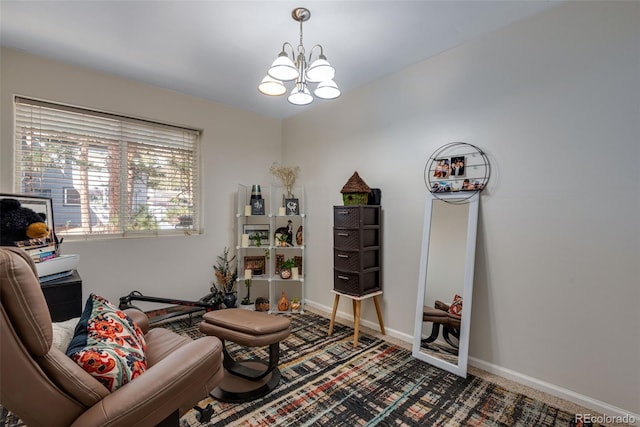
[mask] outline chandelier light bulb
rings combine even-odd
[[[305,105],[309,104],[313,101],[313,97],[307,87],[305,83],[298,83],[294,88],[288,98],[289,102],[295,105]]]
[[[284,94],[287,90],[282,82],[271,77],[272,76],[266,75],[263,79],[258,87],[258,89],[262,94],[270,96],[279,96]]]
[[[335,70],[326,59],[325,55],[320,55],[319,58],[312,62],[308,68],[306,72],[306,76],[309,81],[314,82],[320,82],[328,80],[333,80],[335,74]]]
[[[298,78],[299,74],[296,66],[283,50],[276,59],[273,63],[271,67],[268,71],[268,75],[275,79],[283,81],[289,81]]]
[[[314,95],[322,99],[329,100],[334,99],[340,96],[341,92],[338,87],[336,83],[332,80],[328,80],[326,81],[320,82],[314,92]]]

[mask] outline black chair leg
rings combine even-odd
[[[236,361],[228,351],[225,344],[225,340],[221,340],[223,347],[223,366],[230,372],[243,378],[250,380],[258,380],[265,377],[277,368],[279,361],[279,342],[274,343],[269,345],[269,360],[266,362],[256,359],[251,359],[251,361],[258,362],[264,365],[265,369],[261,370],[257,370],[249,368],[243,365],[241,361]]]
[[[158,424],[157,423],[156,427],[179,427],[179,410],[176,410],[170,415]]]
[[[440,324],[434,322],[433,324],[432,331],[430,336],[426,338],[421,340],[422,345],[423,344],[427,344],[432,342],[436,340],[439,334],[439,330]]]
[[[450,335],[454,336],[458,341],[459,339],[459,330],[447,326],[443,326],[443,337],[447,343],[456,349],[458,349],[459,345],[458,344],[453,342],[451,339]]]
[[[198,406],[194,406],[194,409],[198,412],[196,415],[197,420],[201,423],[206,423],[210,421],[212,416],[214,412],[213,410],[213,406],[211,404],[207,404],[206,408],[202,408]]]

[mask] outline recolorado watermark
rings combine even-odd
[[[629,414],[621,415],[597,415],[585,413],[583,414],[575,414],[574,421],[570,424],[573,426],[582,426],[586,427],[595,425],[593,423],[604,424],[613,424],[618,423],[633,424],[637,421],[635,416]]]

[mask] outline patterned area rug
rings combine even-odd
[[[431,366],[412,357],[410,351],[361,333],[358,347],[353,349],[353,329],[339,324],[335,325],[333,336],[327,337],[329,319],[309,312],[291,317],[292,333],[281,345],[280,367],[282,378],[280,385],[265,398],[242,404],[226,404],[207,398],[200,405],[213,404],[215,413],[210,423],[202,424],[197,421],[195,411],[191,411],[181,418],[181,427],[210,426],[440,426],[569,426],[574,415],[473,376],[464,379]],[[182,324],[170,322],[191,337],[201,336],[196,326],[188,327],[188,320]],[[249,353],[239,348],[231,348],[237,357],[246,357]],[[258,356],[267,358],[260,349]]]
[[[329,319],[309,312],[291,316],[291,335],[281,343],[280,368],[282,375],[281,383],[274,391],[262,399],[242,404],[221,403],[209,398],[202,401],[201,406],[212,403],[215,413],[210,423],[202,424],[197,420],[195,409],[189,412],[180,419],[181,427],[212,426],[479,426],[487,427],[500,426],[569,426],[575,416],[471,375],[464,379],[431,366],[413,358],[408,350],[361,333],[358,347],[353,349],[353,328],[335,324],[333,336],[327,337]],[[194,338],[202,336],[198,329],[200,318],[195,315],[191,321],[188,316],[155,324]],[[229,350],[237,358],[252,356],[267,358],[266,352],[260,348],[251,351],[229,344]],[[24,425],[7,411],[0,407],[0,425],[15,427]]]

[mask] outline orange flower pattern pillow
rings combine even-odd
[[[143,373],[147,367],[145,354],[146,345],[142,331],[129,316],[119,310],[103,297],[91,293],[88,299],[80,320],[75,330],[73,338],[65,353],[87,372],[93,376],[110,390],[114,391]]]
[[[454,297],[452,304],[449,307],[448,312],[456,315],[461,316],[462,312],[462,307],[463,299],[457,293]]]

